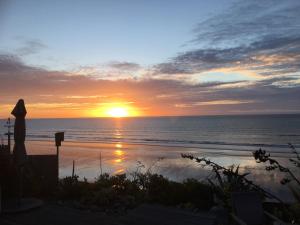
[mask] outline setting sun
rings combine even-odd
[[[123,102],[116,102],[112,103],[102,103],[97,105],[99,106],[94,108],[96,109],[90,110],[87,113],[88,116],[95,117],[110,117],[114,118],[133,117],[140,116],[141,114],[140,110],[136,107],[130,104],[132,104],[133,103]]]
[[[125,117],[129,116],[129,113],[127,109],[122,107],[114,107],[107,110],[107,115],[111,117]]]

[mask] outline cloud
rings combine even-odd
[[[20,37],[16,38],[21,41],[22,44],[23,45],[15,50],[18,55],[22,57],[25,56],[34,54],[38,53],[42,50],[47,48],[48,47],[39,40],[35,39],[27,39]]]
[[[225,100],[215,100],[209,101],[195,102],[191,104],[175,104],[175,107],[183,108],[199,106],[217,105],[229,105],[244,104],[253,103],[253,101],[247,101],[233,100],[229,100],[223,99]]]
[[[208,71],[226,68],[234,70],[252,71],[258,77],[294,75],[300,75],[300,69],[300,2],[296,0],[290,0],[284,1],[274,0],[261,1],[255,0],[253,1],[238,1],[231,7],[229,11],[215,16],[197,25],[195,32],[196,37],[193,41],[193,49],[180,53],[169,61],[155,66],[156,73],[171,74],[183,74],[191,75]]]
[[[16,102],[20,98],[24,98],[31,108],[30,117],[47,117],[63,115],[69,117],[88,116],[90,112],[105,104],[116,102],[131,102],[133,106],[141,110],[143,115],[183,115],[216,114],[230,114],[240,112],[246,113],[289,112],[300,112],[299,99],[300,89],[298,77],[273,77],[255,81],[210,82],[206,83],[188,83],[180,80],[143,78],[138,80],[128,79],[116,80],[98,79],[93,76],[77,75],[68,72],[58,71],[52,71],[26,65],[17,57],[10,55],[1,55],[0,60],[0,109],[1,116],[8,116],[9,110],[6,106]]]
[[[20,70],[30,69],[30,68],[24,65],[20,58],[14,55],[10,55],[0,54],[0,69],[1,73],[8,72],[16,72]]]
[[[280,75],[298,73],[300,70],[300,35],[296,38],[266,38],[261,41],[252,43],[247,47],[243,46],[223,49],[210,49],[212,48],[194,50],[183,53],[172,59],[172,61],[168,63],[163,63],[155,66],[159,73],[172,74],[183,73],[192,74],[216,69],[227,68],[234,70],[239,69],[246,69],[254,71],[263,76]]]
[[[142,76],[146,73],[148,73],[148,71],[143,68],[143,67],[136,63],[130,62],[124,62],[115,61],[105,64],[99,64],[84,66],[80,66],[71,71],[73,74],[82,75],[86,75],[95,77],[97,79],[113,80],[126,79],[137,79]]]
[[[294,37],[299,35],[299,22],[300,17],[299,13],[300,7],[300,2],[297,0],[288,0],[284,1],[278,0],[268,0],[262,1],[258,0],[248,1],[243,1],[239,0],[234,3],[229,10],[214,16],[198,24],[195,30],[196,36],[194,42],[199,43],[206,42],[210,44],[219,46],[220,47],[225,45],[230,46],[235,46],[246,45],[254,41],[258,41],[268,36],[273,36],[281,38],[284,37]]]
[[[108,64],[110,66],[108,67],[114,68],[120,70],[131,71],[135,71],[141,69],[141,66],[139,64],[130,62],[119,62],[115,61],[117,62],[112,62]]]

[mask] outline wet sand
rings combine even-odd
[[[200,157],[206,157],[224,166],[237,165],[241,166],[240,172],[251,172],[250,178],[267,189],[272,188],[272,191],[278,194],[287,200],[292,199],[288,189],[279,184],[282,175],[278,173],[270,173],[265,170],[263,164],[257,164],[252,156],[251,151],[230,151],[209,149],[189,148],[183,148],[179,146],[168,146],[146,145],[119,143],[102,143],[80,142],[73,142],[65,141],[60,148],[59,173],[61,177],[70,176],[72,172],[72,162],[75,161],[75,172],[81,179],[86,178],[92,182],[101,172],[101,166],[103,173],[116,174],[126,173],[129,175],[137,170],[142,163],[144,166],[143,171],[150,170],[154,173],[159,173],[173,180],[181,181],[187,178],[193,178],[204,180],[214,177],[209,168],[203,168],[196,163],[187,159],[181,158],[181,153],[190,153]],[[45,141],[27,141],[26,144],[28,154],[56,154],[55,142]],[[284,163],[287,163],[289,155],[285,157],[277,155]]]

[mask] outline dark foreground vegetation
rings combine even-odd
[[[182,182],[178,182],[172,181],[158,174],[152,174],[149,170],[143,174],[139,169],[128,177],[126,174],[111,176],[107,174],[100,175],[92,184],[85,180],[80,181],[76,175],[61,179],[56,197],[62,201],[70,203],[80,208],[92,208],[100,210],[111,210],[115,211],[124,210],[134,207],[142,203],[156,203],[197,210],[209,210],[213,207],[218,207],[228,212],[232,211],[231,200],[231,194],[235,192],[258,192],[263,200],[268,199],[274,199],[277,203],[267,205],[268,210],[280,218],[288,222],[296,223],[300,223],[300,198],[299,194],[300,188],[298,176],[300,167],[300,158],[298,153],[294,147],[290,145],[291,150],[295,157],[290,159],[293,167],[286,167],[282,165],[263,149],[253,152],[253,155],[257,163],[266,163],[266,170],[285,174],[284,178],[280,181],[282,185],[294,184],[289,186],[292,193],[294,194],[296,202],[293,204],[287,205],[277,196],[267,191],[247,178],[249,173],[241,174],[238,166],[231,166],[227,168],[220,165],[205,158],[194,157],[193,155],[182,155],[182,157],[192,160],[200,164],[204,167],[210,167],[215,175],[213,179],[208,179],[204,181],[200,181],[193,179],[188,179]]]
[[[145,172],[141,172],[140,167],[133,173],[129,175],[124,174],[116,175],[103,174],[96,178],[94,182],[89,182],[85,179],[81,181],[78,176],[74,174],[58,181],[58,187],[55,192],[50,195],[47,192],[47,187],[43,186],[42,178],[27,177],[25,180],[24,191],[24,195],[35,196],[57,201],[61,204],[81,209],[85,209],[117,213],[124,212],[128,209],[133,208],[143,203],[153,203],[179,207],[196,211],[208,211],[214,208],[222,209],[228,215],[232,211],[231,198],[231,194],[235,192],[255,192],[260,194],[262,200],[272,199],[279,203],[276,203],[267,205],[267,210],[283,220],[292,223],[300,223],[300,184],[299,180],[300,168],[300,156],[294,147],[290,145],[291,150],[295,157],[290,159],[291,167],[287,167],[282,165],[268,153],[261,149],[252,153],[257,163],[261,163],[266,164],[266,170],[284,174],[285,175],[281,182],[282,185],[289,185],[291,191],[295,197],[295,203],[287,205],[277,196],[267,191],[247,178],[249,173],[242,174],[238,166],[224,167],[206,158],[202,158],[183,154],[182,157],[186,159],[192,160],[204,167],[209,167],[214,175],[212,179],[201,181],[193,179],[187,179],[182,182],[176,182],[169,179],[158,174],[153,174],[150,169]]]
[[[206,158],[196,157],[186,154],[182,154],[182,157],[195,161],[204,167],[210,167],[215,175],[215,179],[208,181],[210,184],[214,194],[218,200],[214,202],[220,205],[229,211],[232,211],[231,198],[231,194],[235,192],[258,192],[263,200],[268,199],[272,199],[278,202],[277,204],[269,204],[268,209],[278,217],[285,221],[292,223],[300,223],[300,182],[299,178],[300,170],[300,155],[294,146],[289,143],[289,147],[293,156],[293,157],[289,159],[291,165],[287,166],[283,165],[277,160],[271,157],[271,154],[261,149],[253,152],[253,156],[257,163],[264,163],[266,171],[272,171],[275,173],[281,173],[285,176],[279,181],[283,185],[287,185],[294,197],[295,202],[291,204],[286,204],[277,196],[266,190],[247,178],[249,173],[240,174],[239,166],[231,166],[226,168]]]
[[[58,199],[66,201],[76,201],[76,205],[83,208],[90,207],[108,210],[125,210],[134,207],[139,204],[144,202],[153,203],[158,203],[166,205],[173,205],[197,209],[206,210],[210,209],[213,204],[213,193],[210,185],[198,181],[194,179],[188,179],[181,183],[177,182],[171,181],[161,175],[148,173],[137,173],[134,178],[129,179],[126,174],[111,176],[107,174],[100,175],[92,184],[86,181],[79,181],[78,176],[71,176],[60,180],[59,187],[57,195]]]
[[[300,223],[300,177],[299,179],[300,171],[300,155],[296,149],[293,145],[289,143],[289,147],[294,157],[289,159],[291,166],[286,166],[282,165],[279,161],[274,158],[272,158],[270,153],[269,153],[264,150],[260,149],[254,152],[253,155],[257,163],[262,163],[266,164],[265,170],[284,174],[284,177],[279,181],[283,185],[287,185],[293,195],[296,202],[288,206],[287,210],[281,211],[277,214],[284,215],[287,217],[289,221],[294,222]]]

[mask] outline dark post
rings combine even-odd
[[[7,133],[4,134],[7,135],[8,139],[8,149],[10,153],[11,150],[11,135],[13,134],[10,130],[11,127],[13,127],[13,125],[11,125],[11,121],[9,117],[6,123],[5,127],[9,128],[8,129]]]
[[[102,158],[101,151],[99,156],[100,164],[100,174],[102,177]]]
[[[64,132],[58,132],[56,133],[55,134],[55,139],[57,154],[56,152],[57,156],[57,179],[59,176],[59,146],[61,146],[61,142],[64,141]]]
[[[72,173],[72,179],[75,175],[75,160],[73,160]]]

